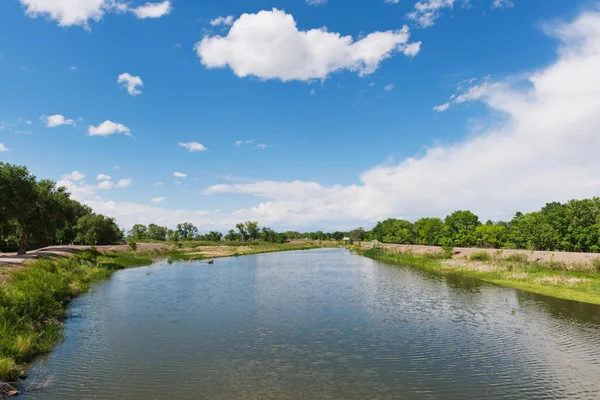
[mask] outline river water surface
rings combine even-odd
[[[553,299],[454,276],[441,276],[411,268],[391,266],[338,249],[277,253],[214,260],[214,265],[191,263],[158,263],[148,267],[119,271],[70,304],[64,342],[32,365],[28,385],[54,377],[47,390],[26,393],[28,399],[361,399],[600,399],[600,307]]]

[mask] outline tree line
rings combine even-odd
[[[56,244],[72,243],[93,244],[112,244],[122,239],[123,233],[113,219],[93,212],[91,208],[72,199],[64,187],[60,187],[52,180],[39,180],[24,167],[0,162],[0,248],[7,250],[17,250],[18,254],[25,254],[28,248]]]
[[[377,240],[384,243],[413,244],[458,247],[504,248],[551,251],[584,252],[600,252],[600,198],[573,200],[563,203],[555,202],[546,204],[541,210],[524,214],[518,211],[511,221],[488,221],[483,224],[473,212],[463,210],[454,212],[443,219],[437,218],[422,218],[413,223],[405,220],[391,218],[380,222],[370,231],[364,234],[364,240]]]

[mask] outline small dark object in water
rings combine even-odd
[[[214,264],[214,260],[210,260],[206,263],[209,264]]]

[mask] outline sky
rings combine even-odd
[[[238,221],[252,220],[279,230],[345,230],[361,226],[369,229],[379,220],[391,217],[412,220],[470,209],[484,220],[510,220],[516,212],[534,211],[549,202],[600,196],[600,2],[571,0],[235,0],[212,2],[185,0],[5,0],[0,3],[0,161],[27,166],[36,177],[52,179],[70,190],[72,197],[113,218],[126,229],[135,223],[173,225],[190,220],[202,231],[231,229]]]

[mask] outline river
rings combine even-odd
[[[184,262],[169,264],[163,261],[147,267],[117,271],[110,280],[94,285],[91,291],[70,303],[64,341],[51,353],[36,360],[29,370],[28,386],[54,377],[48,389],[25,393],[26,399],[312,399],[600,399],[600,307],[540,296],[509,288],[498,287],[465,277],[439,275],[412,268],[392,266],[336,248],[217,259],[214,265]]]

